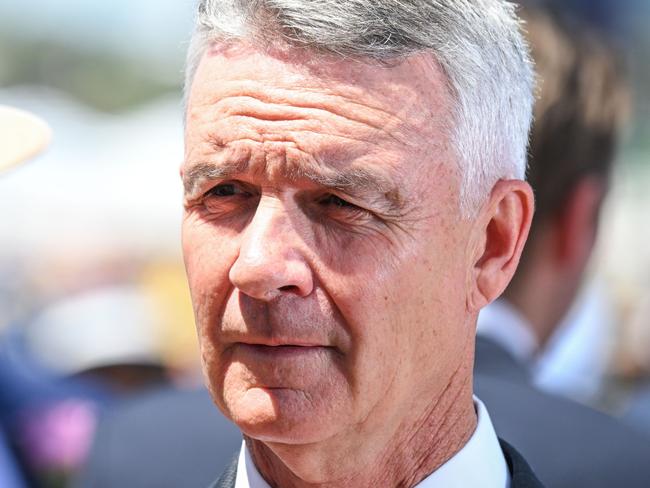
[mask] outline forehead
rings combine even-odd
[[[435,105],[442,102],[446,94],[446,78],[442,70],[433,57],[425,53],[383,63],[369,59],[357,59],[337,57],[294,48],[279,49],[258,49],[248,43],[214,43],[206,49],[199,63],[195,77],[205,83],[206,77],[217,83],[232,80],[256,79],[261,81],[265,80],[289,87],[331,88],[344,91],[348,89],[350,93],[369,100],[394,95],[396,87],[404,100],[411,98],[413,103],[420,103],[419,96],[433,95],[426,101]],[[191,89],[201,88],[201,83]]]
[[[250,162],[260,156],[267,168],[270,160],[281,161],[283,165],[313,163],[317,166],[324,161],[333,166],[367,165],[373,162],[383,166],[400,167],[404,153],[426,153],[430,156],[446,147],[448,129],[451,124],[451,104],[445,76],[435,62],[427,56],[412,57],[391,67],[351,60],[310,57],[305,51],[264,52],[245,45],[215,45],[205,53],[199,65],[189,94],[186,130],[186,165],[205,164],[211,157],[214,164]]]

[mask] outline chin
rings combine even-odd
[[[225,407],[224,412],[240,429],[247,437],[264,442],[271,442],[287,444],[303,444],[319,442],[334,434],[328,430],[336,423],[327,420],[332,414],[319,407],[320,402],[311,402],[305,393],[297,390],[278,388],[271,389],[261,388],[250,388],[244,394],[233,398],[226,394],[224,398]]]

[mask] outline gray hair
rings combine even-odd
[[[513,5],[505,0],[200,0],[196,27],[188,53],[185,90],[187,95],[202,55],[212,42],[248,39],[269,43],[280,42],[322,53],[381,63],[395,61],[420,53],[430,53],[445,72],[454,101],[454,117],[450,139],[456,152],[462,178],[460,206],[466,216],[473,215],[487,197],[496,181],[502,178],[524,179],[533,101],[533,68]]]

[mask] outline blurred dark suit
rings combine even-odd
[[[540,391],[531,384],[526,366],[517,361],[502,348],[488,339],[478,336],[476,347],[475,378],[475,393],[487,406],[496,431],[499,437],[511,443],[525,458],[543,483],[550,488],[570,487],[609,488],[614,487],[637,488],[650,488],[650,440],[628,429],[610,417],[566,399]]]
[[[629,403],[623,416],[623,420],[632,427],[645,433],[650,435],[650,385],[646,384],[644,387],[640,387],[634,395]]]
[[[76,485],[80,488],[153,488],[206,487],[226,468],[241,445],[241,435],[238,429],[221,415],[206,391],[185,391],[166,389],[124,403],[107,416],[100,425],[87,465]]]

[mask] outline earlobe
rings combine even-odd
[[[532,190],[526,182],[519,180],[500,180],[494,187],[489,200],[477,221],[481,223],[477,228],[477,245],[468,305],[472,312],[476,312],[497,298],[505,289],[515,272],[530,228],[534,206],[534,200]]]

